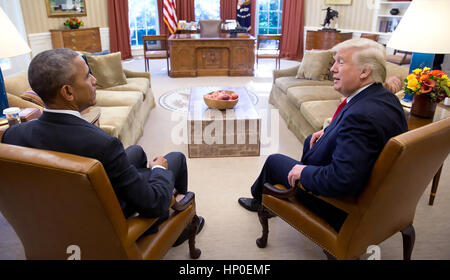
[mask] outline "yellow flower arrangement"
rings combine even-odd
[[[445,97],[450,97],[450,81],[446,73],[442,71],[438,70],[432,70],[428,67],[424,67],[423,69],[418,68],[414,70],[411,74],[409,74],[405,80],[406,85],[404,89],[405,93],[415,95],[420,95],[424,94],[429,96],[432,101],[438,103],[445,99]]]

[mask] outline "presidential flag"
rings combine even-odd
[[[164,0],[163,5],[163,19],[167,26],[170,32],[173,34],[176,32],[177,26],[177,22],[178,22],[176,14],[176,5],[175,0]]]

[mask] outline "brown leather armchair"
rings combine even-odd
[[[334,198],[318,197],[349,214],[338,233],[321,218],[316,215],[297,201],[294,196],[296,192],[303,188],[300,184],[294,188],[288,190],[282,185],[265,185],[262,203],[258,215],[263,228],[262,237],[257,240],[257,245],[261,248],[266,247],[268,234],[267,209],[273,212],[324,249],[329,258],[346,259],[356,259],[365,253],[370,245],[377,245],[401,230],[403,238],[403,251],[404,259],[410,259],[415,239],[413,223],[417,204],[424,191],[446,158],[450,150],[450,118],[410,131],[390,139],[376,161],[365,189],[356,197]]]
[[[201,253],[195,246],[195,237],[200,221],[196,215],[194,193],[189,193],[184,196],[176,195],[172,200],[169,219],[161,224],[157,233],[140,237],[157,219],[142,218],[136,215],[125,219],[114,191],[101,163],[96,160],[69,154],[28,148],[4,144],[0,144],[0,210],[15,230],[23,244],[27,259],[65,259],[69,257],[67,250],[70,245],[79,246],[81,259],[162,259],[184,229],[190,227],[189,249],[191,258],[198,258]]]

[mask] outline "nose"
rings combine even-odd
[[[90,77],[92,85],[95,86],[96,84],[96,78],[91,74],[90,73]]]
[[[330,71],[334,73],[337,72],[336,66],[337,64],[336,60],[330,69]]]

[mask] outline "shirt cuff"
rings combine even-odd
[[[156,168],[161,168],[165,170],[167,169],[163,166],[159,165],[154,165],[152,168],[152,170]]]

